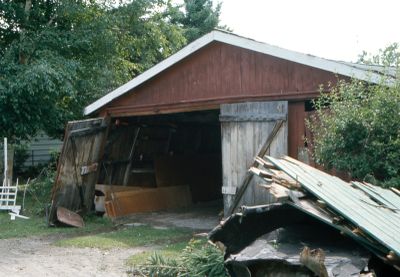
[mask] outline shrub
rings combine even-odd
[[[370,84],[357,80],[349,82],[340,82],[333,88],[329,94],[321,94],[320,98],[314,102],[316,109],[315,117],[307,123],[313,134],[314,157],[317,162],[329,168],[333,168],[351,173],[352,177],[363,180],[368,178],[369,182],[374,179],[376,184],[384,185],[399,186],[400,168],[400,83],[398,78],[389,84],[387,78],[383,77],[380,84]]]
[[[174,259],[166,258],[159,254],[155,253],[151,256],[147,262],[134,268],[133,271],[134,276],[167,277],[223,277],[228,276],[224,267],[223,253],[215,246],[213,244],[199,240],[192,239],[188,244],[188,246],[182,251],[181,255]]]

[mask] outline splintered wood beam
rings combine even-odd
[[[392,191],[399,196],[400,196],[400,190],[397,189],[393,187],[390,187],[391,192]]]
[[[273,177],[273,174],[271,172],[265,171],[265,170],[254,167],[252,167],[248,170],[251,172],[256,175],[261,176],[259,177],[265,178],[265,177],[269,178],[269,179]]]
[[[271,163],[266,161],[260,157],[258,156],[256,156],[254,160],[259,164],[266,168],[271,169],[276,169],[275,165],[274,165]]]
[[[272,184],[271,189],[270,187],[269,192],[277,202],[281,202],[285,201],[289,199],[289,189],[278,184]]]

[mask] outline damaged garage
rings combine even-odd
[[[286,155],[306,161],[304,137],[308,135],[304,122],[308,112],[312,111],[311,99],[318,97],[320,84],[336,83],[338,79],[347,79],[355,77],[361,80],[379,80],[379,72],[368,73],[366,68],[352,64],[328,60],[287,50],[221,31],[213,31],[197,40],[135,78],[86,107],[84,113],[92,119],[67,123],[64,142],[52,195],[52,204],[49,217],[51,223],[56,223],[69,216],[61,208],[82,214],[94,208],[94,202],[103,208],[109,217],[117,217],[135,213],[187,207],[194,203],[219,200],[227,216],[233,205],[247,205],[264,204],[270,201],[258,186],[250,186],[240,198],[241,203],[233,203],[255,155],[262,149],[264,153],[275,157]]]

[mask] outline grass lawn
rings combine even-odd
[[[24,215],[29,216],[29,219],[16,218],[13,222],[7,212],[0,212],[0,239],[17,238],[35,236],[43,236],[56,235],[61,238],[52,244],[61,247],[94,248],[105,249],[139,247],[147,246],[150,250],[132,256],[125,262],[127,267],[133,268],[136,265],[142,264],[148,260],[155,252],[163,257],[172,259],[178,257],[187,246],[193,235],[193,230],[182,228],[158,228],[145,225],[141,226],[114,226],[110,219],[93,216],[84,217],[85,227],[81,228],[67,227],[48,227],[44,216],[40,216],[37,214],[43,214],[43,208],[45,201],[37,197],[27,197],[25,200],[25,210]]]
[[[156,253],[161,255],[165,258],[170,258],[168,259],[176,258],[182,251],[187,245],[190,239],[183,240],[185,241],[165,245],[159,248],[158,250],[144,251],[140,253],[134,255],[127,259],[126,264],[129,267],[131,267],[142,264],[149,259],[152,254]]]
[[[108,230],[113,230],[114,228],[110,220],[103,218],[94,216],[85,218],[85,227],[81,228],[65,227],[56,228],[54,227],[48,227],[45,221],[45,218],[33,215],[29,215],[29,219],[16,218],[14,221],[10,220],[10,215],[5,211],[0,211],[0,239],[15,238],[34,236],[43,236],[55,234],[75,235],[79,235]]]
[[[188,241],[192,236],[192,231],[180,228],[156,228],[148,226],[139,226],[135,227],[126,227],[110,232],[87,235],[65,239],[56,242],[54,245],[66,247],[87,247],[104,249],[117,248],[124,248],[140,246],[157,245],[170,245],[184,241]]]
[[[33,183],[29,188],[26,195],[25,201],[23,201],[23,195],[20,191],[18,200],[24,203],[24,210],[23,214],[30,217],[29,219],[15,218],[17,219],[11,222],[8,212],[0,212],[0,239],[28,237],[43,237],[55,235],[52,239],[52,244],[61,247],[89,248],[106,249],[115,249],[141,247],[145,247],[150,250],[131,256],[124,262],[127,268],[134,268],[146,262],[155,252],[167,259],[171,259],[179,257],[190,241],[193,237],[193,230],[182,228],[158,228],[145,225],[139,226],[127,226],[123,225],[115,226],[109,219],[95,216],[88,216],[84,217],[85,227],[81,228],[67,227],[48,227],[44,215],[43,217],[44,209],[49,200],[48,198],[52,184],[52,175],[49,176],[45,175],[40,182]],[[21,207],[22,203],[18,203]]]

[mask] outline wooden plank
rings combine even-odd
[[[273,172],[264,170],[256,167],[251,167],[249,170],[250,172],[263,178],[267,178],[271,179],[273,176]]]
[[[246,190],[252,178],[252,173],[248,172],[247,172],[239,188],[238,192],[235,196],[235,198],[232,204],[228,209],[228,214],[232,214],[232,213],[236,208],[239,203],[241,198]],[[277,121],[274,127],[274,128],[265,142],[258,153],[257,156],[263,157],[266,153],[272,142],[279,130],[283,125],[283,121]],[[253,166],[254,166],[258,165],[254,161]]]
[[[226,194],[235,195],[237,190],[237,188],[235,187],[229,186],[227,187],[222,187],[222,193],[226,195]]]
[[[190,190],[188,186],[176,186],[174,187],[146,188],[139,190],[131,190],[115,192],[111,193],[111,200],[107,201],[105,205],[107,215],[111,217],[118,217],[135,213],[159,211],[169,209],[184,208],[189,206],[192,204]]]
[[[123,184],[125,187],[128,183],[130,174],[131,174],[131,169],[134,155],[135,149],[137,145],[137,141],[139,136],[140,130],[142,128],[138,127],[135,129],[135,133],[134,135],[130,152],[128,160],[129,160],[129,162],[126,167],[123,180]]]
[[[397,189],[393,187],[390,187],[391,192],[392,191],[399,196],[400,196],[400,190]]]
[[[273,164],[266,161],[260,157],[256,156],[254,160],[258,163],[264,167],[269,169],[273,169],[276,168]]]
[[[271,193],[275,200],[275,201],[280,202],[281,202],[285,201],[289,199],[289,189],[287,189],[287,188],[275,183],[272,183],[269,189],[269,193]]]
[[[238,114],[220,116],[219,119],[220,122],[264,122],[282,120],[286,120],[286,115],[280,114],[261,114],[249,113],[251,114],[237,115]]]
[[[230,162],[232,159],[232,153],[230,148],[231,146],[231,126],[233,123],[224,122],[226,123],[221,124],[221,139],[222,169],[222,175],[223,173],[222,179],[223,187],[227,188],[230,187],[234,187],[236,192],[236,187],[232,180],[233,176],[232,175],[232,163]],[[225,195],[223,196],[224,207],[228,207],[232,205],[233,197]]]
[[[96,184],[95,187],[96,190],[100,191],[105,195],[107,195],[107,193],[122,191],[131,190],[139,190],[143,189],[142,187],[134,186],[128,186],[110,185],[100,184]]]

